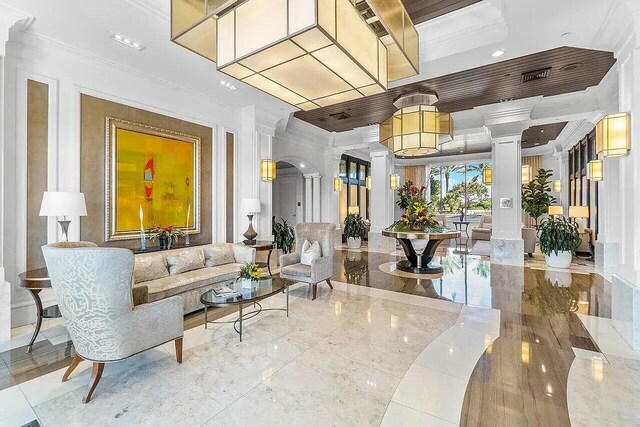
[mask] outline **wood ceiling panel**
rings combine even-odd
[[[426,21],[446,14],[471,5],[479,2],[482,0],[403,0],[403,3],[414,24],[418,24]]]
[[[327,130],[339,132],[384,121],[397,110],[392,104],[394,99],[401,95],[422,89],[435,91],[439,97],[439,101],[436,105],[441,111],[452,112],[468,110],[478,106],[492,104],[508,99],[519,99],[537,96],[550,96],[584,90],[599,83],[615,62],[614,54],[609,52],[568,47],[554,49],[487,65],[394,88],[382,93],[309,111],[297,111],[294,116]],[[546,68],[550,68],[549,78],[522,83],[522,73]],[[330,115],[345,113],[350,116],[339,121]]]
[[[521,148],[532,148],[538,146],[547,144],[551,141],[556,139],[568,123],[566,122],[560,122],[556,123],[553,123],[542,125],[533,126],[525,130],[522,135],[521,142]]]

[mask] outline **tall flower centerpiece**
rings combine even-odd
[[[433,232],[440,232],[442,228],[435,219],[435,211],[431,204],[426,198],[424,186],[418,187],[414,185],[411,181],[407,181],[398,191],[398,197],[397,204],[404,212],[399,220],[392,225],[391,230],[405,232],[410,231]]]

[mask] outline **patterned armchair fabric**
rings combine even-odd
[[[182,302],[179,296],[134,307],[132,297],[132,281],[134,257],[130,250],[114,248],[98,248],[93,244],[85,242],[63,243],[47,245],[42,248],[53,288],[68,330],[77,353],[81,358],[95,362],[113,362],[165,343],[183,337],[183,323]]]
[[[296,245],[296,252],[280,256],[281,277],[292,280],[315,284],[331,278],[333,272],[334,240],[335,225],[330,223],[302,223],[294,226],[294,230]],[[310,267],[300,264],[300,254],[305,240],[312,242],[318,241],[322,251],[322,257],[313,261]]]

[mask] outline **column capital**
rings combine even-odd
[[[320,178],[321,176],[321,174],[317,172],[315,172],[313,173],[303,174],[303,177],[306,179],[313,179]]]
[[[23,30],[29,27],[34,20],[35,17],[27,13],[5,5],[0,4],[0,56],[5,56],[6,52],[6,43],[9,39],[9,32],[12,27],[18,26]]]

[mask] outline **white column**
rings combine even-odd
[[[304,222],[313,222],[313,174],[305,174],[304,177],[305,184],[304,189],[304,198],[305,202],[304,207]]]
[[[337,149],[330,148],[325,151],[325,178],[324,185],[322,189],[323,199],[323,203],[321,211],[322,221],[336,224],[337,229],[336,234],[341,235],[341,225],[339,221],[339,193],[333,190],[333,179],[338,176],[341,157],[343,152]]]
[[[431,188],[430,184],[431,180],[430,181],[431,169],[431,165],[426,165],[425,168],[425,192],[427,200],[431,200]]]
[[[11,102],[6,104],[5,97],[7,96],[5,66],[5,52],[6,44],[9,40],[10,29],[16,25],[22,25],[26,27],[34,19],[30,15],[0,4],[0,342],[11,339],[11,284],[5,280],[5,251],[11,250],[11,245],[16,242],[4,241],[10,224],[5,224],[5,213],[14,206],[4,204],[6,200],[5,187],[7,183],[5,179],[5,162],[9,161],[6,156],[7,144],[10,140],[12,145],[14,139],[4,134],[9,132],[6,125],[5,118],[7,114],[5,105],[13,106]],[[14,185],[13,180],[9,180],[9,185]]]
[[[313,185],[313,203],[312,201],[313,211],[312,215],[313,219],[313,222],[321,222],[321,175],[318,173],[312,175]]]
[[[370,210],[371,228],[368,237],[368,249],[371,251],[383,252],[387,253],[395,250],[395,239],[382,236],[381,231],[393,223],[394,199],[394,190],[390,190],[390,175],[394,169],[394,162],[393,155],[386,149],[371,153],[371,170],[372,186],[370,196]]]
[[[612,200],[616,204],[605,221],[618,223],[605,226],[605,239],[614,241],[618,237],[619,250],[619,267],[612,276],[612,321],[615,328],[634,349],[640,350],[640,275],[640,59],[640,3],[636,0],[623,0],[633,24],[633,33],[627,39],[627,44],[621,49],[617,61],[619,89],[619,111],[631,113],[631,150],[627,156],[616,159],[607,159],[604,171],[606,181],[612,181],[603,189],[608,192],[617,191],[619,200]],[[604,195],[606,199],[614,195]],[[621,230],[618,236],[617,226]],[[619,174],[616,181],[615,173]]]
[[[558,204],[563,206],[563,210],[568,216],[569,199],[567,196],[569,189],[569,174],[568,155],[568,151],[564,151],[554,155],[559,163],[559,179],[561,183],[561,191],[559,194],[555,193],[552,195],[557,198]]]
[[[521,192],[521,155],[519,138],[514,138],[508,139],[493,139],[492,144],[492,231],[491,242],[491,262],[501,264],[524,265],[524,243],[522,239]]]

